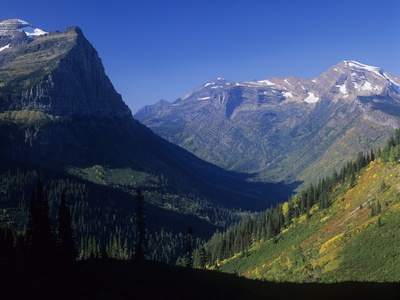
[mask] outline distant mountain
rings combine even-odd
[[[145,118],[146,116],[154,114],[161,110],[167,106],[171,104],[171,103],[165,100],[161,100],[156,103],[152,105],[147,105],[140,109],[135,113],[136,118],[140,119],[141,117]]]
[[[215,229],[223,227],[238,219],[243,210],[260,210],[281,199],[286,199],[292,190],[282,184],[264,184],[247,181],[250,176],[226,171],[202,160],[161,138],[133,118],[130,110],[116,91],[106,74],[97,52],[78,27],[71,27],[62,32],[46,32],[42,30],[34,30],[37,34],[29,34],[24,30],[33,28],[29,23],[18,19],[10,19],[0,22],[0,176],[2,182],[0,204],[4,211],[16,211],[15,216],[25,215],[30,202],[30,192],[36,183],[30,181],[43,177],[48,179],[47,189],[53,210],[58,204],[57,194],[61,185],[68,190],[71,201],[76,208],[76,225],[81,231],[78,236],[84,235],[86,246],[89,238],[96,237],[104,247],[111,235],[118,235],[120,240],[125,238],[132,244],[132,216],[134,212],[132,196],[137,186],[141,186],[153,218],[149,218],[153,245],[152,250],[162,248],[166,255],[158,253],[154,257],[168,256],[171,260],[178,255],[177,250],[167,242],[156,244],[157,240],[166,239],[174,241],[176,247],[190,223],[200,238],[208,237]],[[43,170],[52,170],[48,174]]]
[[[265,181],[283,181],[290,182],[298,180],[308,182],[317,180],[321,176],[325,176],[348,160],[355,158],[358,151],[366,151],[383,143],[400,124],[400,78],[377,67],[368,66],[354,61],[342,61],[313,80],[292,77],[272,78],[267,80],[246,82],[233,82],[220,78],[199,87],[189,94],[168,105],[153,109],[149,107],[134,116],[162,137],[190,151],[199,157],[226,169],[250,173]]]

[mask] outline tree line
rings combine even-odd
[[[75,234],[72,224],[72,217],[71,210],[67,202],[65,191],[61,192],[56,225],[52,219],[51,220],[47,196],[44,190],[42,182],[39,180],[35,189],[32,193],[27,223],[23,232],[17,232],[13,227],[11,223],[0,223],[0,259],[21,260],[26,267],[38,270],[47,270],[53,268],[55,265],[60,266],[69,267],[78,257],[78,251]],[[121,247],[121,240],[111,235],[105,251],[101,250],[100,244],[97,243],[95,238],[91,238],[87,241],[82,242],[83,248],[82,252],[90,252],[88,257],[83,258],[116,258],[127,259],[131,256],[128,248],[126,239],[123,247]],[[136,237],[132,258],[139,262],[145,259],[145,251],[144,247],[146,236],[144,198],[139,187],[137,188],[135,201],[136,207],[135,221]]]
[[[10,224],[15,232],[19,234],[25,232],[29,213],[32,189],[41,178],[48,201],[50,218],[53,225],[57,223],[57,213],[60,201],[60,195],[64,191],[70,207],[72,219],[72,226],[76,235],[76,241],[78,252],[77,260],[106,257],[110,258],[124,259],[133,257],[135,246],[135,210],[134,199],[136,191],[132,184],[116,187],[100,185],[63,173],[58,173],[40,168],[34,169],[28,166],[0,165],[0,224]],[[206,226],[197,231],[196,242],[210,237],[216,228],[226,228],[238,220],[243,212],[235,211],[212,203],[193,194],[185,194],[181,192],[176,195],[169,191],[170,186],[163,186],[160,190],[156,190],[154,183],[150,186],[144,185],[141,190],[145,197],[146,209],[151,218],[147,219],[147,227],[145,243],[146,253],[146,258],[163,262],[175,264],[177,258],[185,252],[185,230],[186,224],[191,223],[196,226],[196,218]],[[178,210],[183,217],[176,218]],[[171,218],[174,222],[165,222]]]
[[[67,266],[76,259],[77,253],[74,232],[73,234],[71,212],[65,197],[65,193],[60,194],[60,203],[58,211],[58,221],[56,226],[53,225],[50,218],[47,197],[43,189],[43,185],[40,180],[32,193],[28,219],[24,233],[17,233],[10,224],[1,225],[0,230],[0,242],[1,256],[10,258],[19,256],[27,266],[43,269],[51,268],[56,261],[58,265]]]
[[[272,239],[274,243],[278,241],[280,232],[289,226],[295,220],[302,216],[308,219],[312,209],[324,210],[330,207],[332,199],[334,199],[337,193],[347,188],[352,188],[356,183],[357,175],[372,161],[379,158],[384,163],[396,163],[400,162],[400,130],[396,129],[393,137],[389,138],[385,146],[375,151],[371,150],[366,153],[359,152],[356,159],[348,162],[341,168],[339,172],[333,171],[332,175],[319,180],[316,184],[311,183],[305,189],[289,198],[286,202],[278,204],[258,214],[254,214],[243,219],[236,225],[228,228],[226,231],[221,232],[217,231],[210,240],[202,244],[192,252],[193,257],[194,267],[199,268],[204,268],[207,266],[213,266],[217,267],[219,262],[238,254],[245,255],[255,241],[264,241]],[[377,207],[373,206],[371,209],[371,216],[381,209],[378,202]],[[184,257],[178,259],[178,264],[184,265]]]

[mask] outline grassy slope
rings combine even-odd
[[[313,281],[333,282],[350,280],[361,281],[400,281],[400,166],[396,164],[384,164],[374,160],[358,178],[358,182],[354,188],[337,190],[332,206],[327,210],[321,212],[315,207],[309,220],[303,215],[280,234],[276,243],[271,240],[264,242],[255,242],[253,246],[247,255],[241,255],[221,263],[220,270],[237,273],[250,278],[262,278],[270,280],[302,282]],[[372,206],[378,207],[378,201],[381,206],[381,211],[374,216],[370,217]],[[381,187],[384,181],[387,188]]]

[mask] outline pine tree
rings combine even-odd
[[[140,188],[138,187],[136,191],[135,206],[135,221],[136,227],[135,244],[135,248],[134,259],[137,261],[141,261],[145,259],[144,245],[146,238],[145,218],[144,197],[142,193]]]
[[[371,148],[370,153],[370,160],[373,161],[375,160],[375,155],[373,150]]]
[[[12,257],[15,253],[16,251],[15,246],[17,237],[15,232],[12,227],[8,225],[4,226],[5,225],[0,224],[0,257]]]
[[[380,217],[379,217],[377,222],[377,226],[378,228],[382,226],[382,222]]]
[[[185,266],[188,268],[192,268],[193,266],[194,259],[193,256],[193,230],[191,226],[188,226],[187,235],[187,245],[185,259]]]
[[[58,229],[59,247],[61,259],[65,262],[73,261],[76,259],[77,255],[76,245],[72,227],[72,219],[70,209],[66,201],[66,197],[65,192],[62,192],[60,202],[58,213],[58,220],[59,224]]]
[[[199,252],[200,258],[200,268],[205,269],[207,264],[208,259],[206,250],[205,249],[203,245],[200,249],[200,254]]]
[[[48,204],[46,196],[44,192],[42,183],[40,180],[37,185],[36,191],[32,193],[32,198],[27,227],[25,236],[26,256],[29,264],[39,264],[43,266],[49,266],[55,259],[56,249],[56,245],[51,224],[50,221]]]

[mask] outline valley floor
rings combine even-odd
[[[214,271],[197,270],[178,267],[147,261],[139,265],[131,261],[95,260],[93,261],[78,261],[70,270],[64,271],[59,270],[49,273],[38,273],[26,272],[22,268],[9,263],[2,262],[0,268],[2,274],[0,284],[0,294],[2,299],[399,299],[400,291],[400,284],[394,283],[374,283],[348,282],[333,284],[323,284],[313,283],[307,284],[285,283],[277,283],[247,279],[230,274],[226,274]]]

